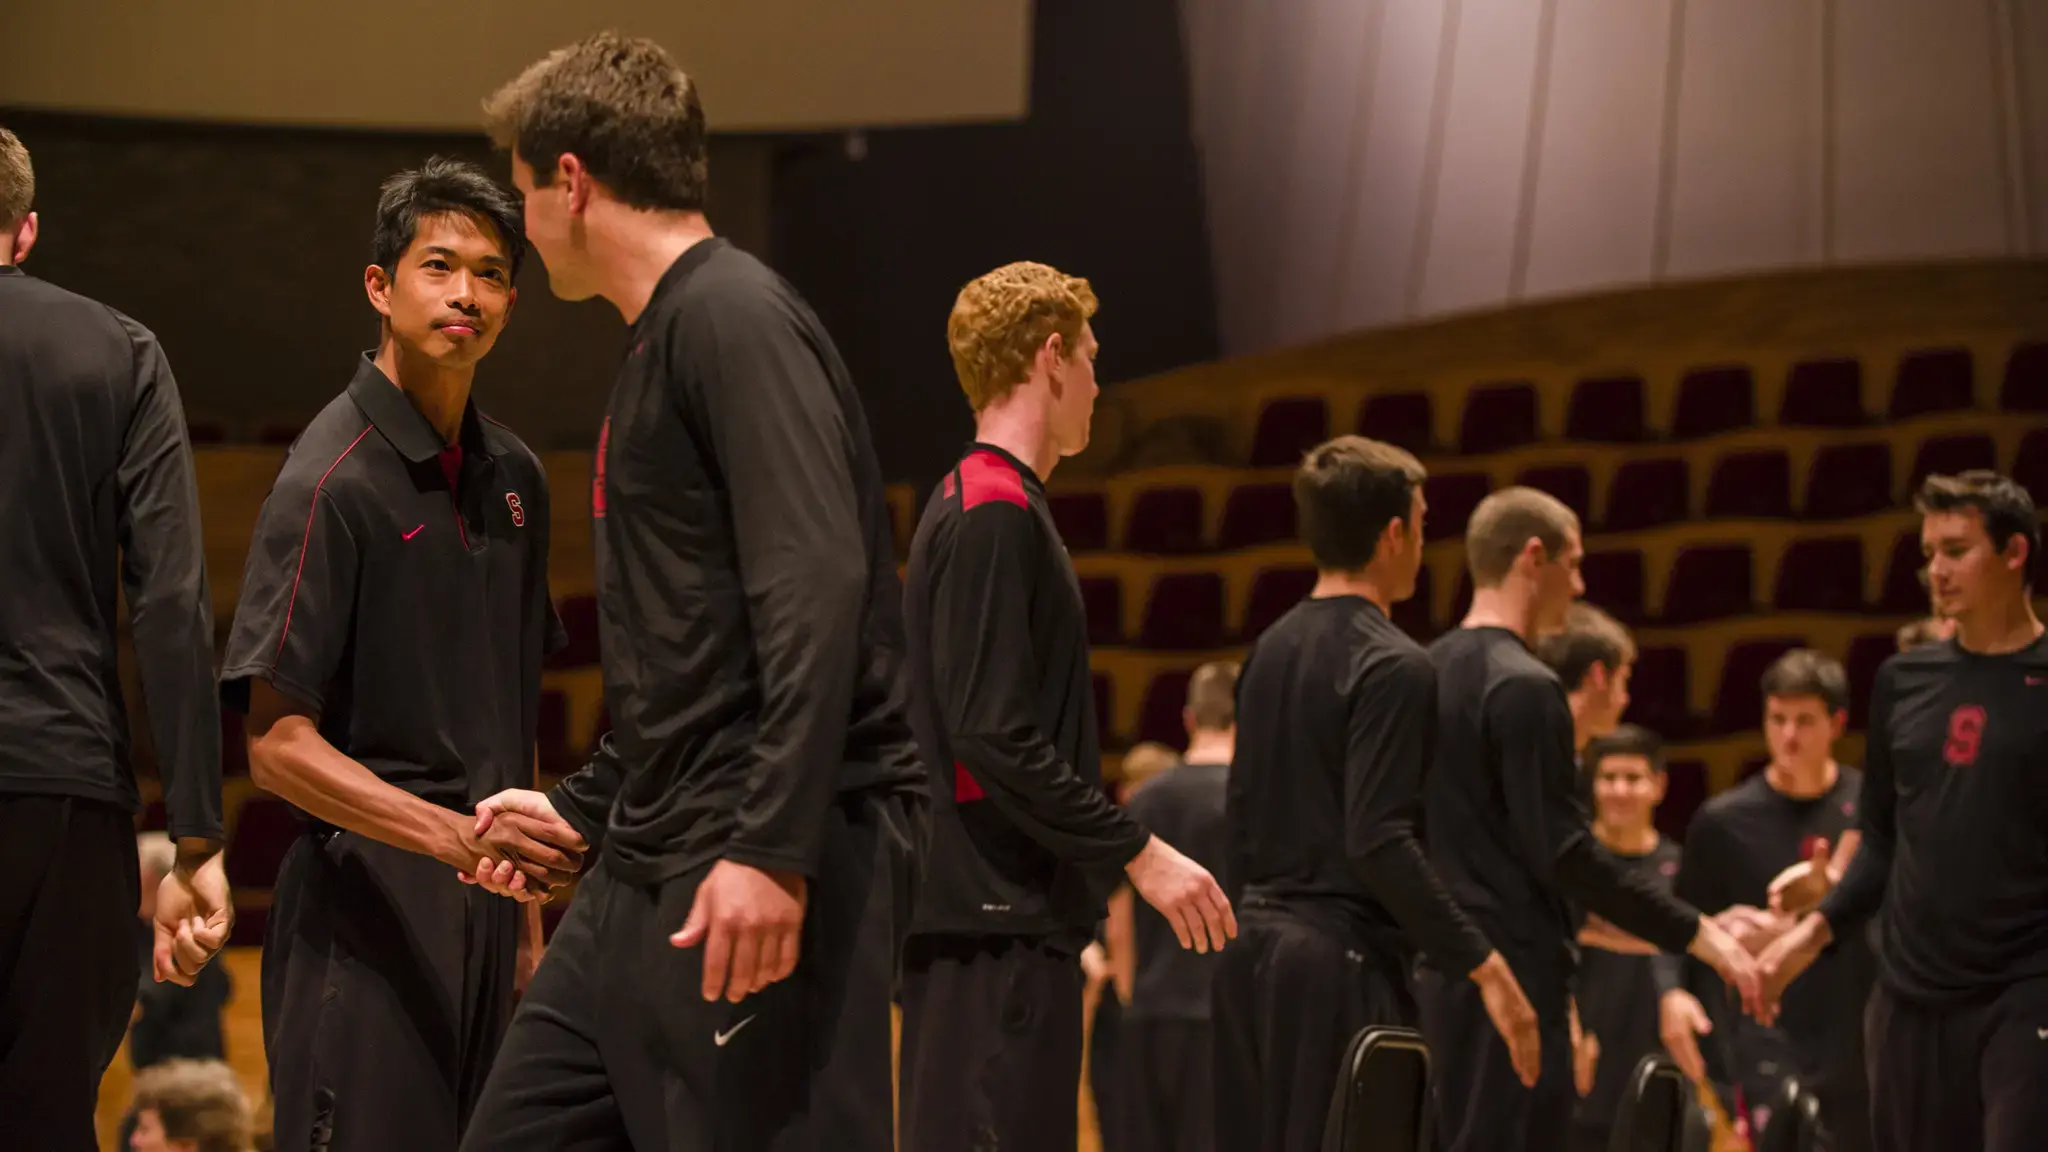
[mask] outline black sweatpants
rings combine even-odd
[[[900,941],[910,919],[921,814],[916,800],[848,794],[829,809],[817,876],[809,886],[800,960],[791,976],[736,1004],[701,998],[703,947],[676,948],[667,939],[683,925],[708,866],[647,887],[612,878],[604,861],[584,879],[516,1013],[461,1147],[466,1152],[590,1152],[631,1149],[641,1152],[885,1152],[892,1147],[890,1001]]]
[[[1212,987],[1215,1147],[1223,1152],[1320,1152],[1325,1124],[1347,1046],[1357,1033],[1370,1025],[1414,1027],[1415,1005],[1398,961],[1375,953],[1322,924],[1268,904],[1239,909],[1239,937],[1221,952]]]
[[[115,806],[77,798],[0,795],[0,1145],[57,1152],[90,1152],[98,1146],[93,1122],[100,1079],[118,1051],[136,995],[140,974],[135,934],[141,895],[133,818]]]
[[[1510,965],[1537,1012],[1541,1037],[1541,1074],[1534,1089],[1524,1087],[1516,1075],[1505,1044],[1487,1015],[1479,988],[1468,978],[1447,975],[1425,965],[1418,970],[1416,986],[1424,1037],[1430,1050],[1438,1148],[1443,1152],[1559,1152],[1570,1147],[1575,1099],[1567,1003],[1562,979],[1547,979],[1510,959]]]
[[[1208,1152],[1215,1147],[1215,1103],[1212,1089],[1215,1059],[1212,1025],[1209,1020],[1135,1017],[1126,1014],[1122,1026],[1122,1152]]]
[[[287,852],[277,878],[262,959],[262,1008],[278,1152],[446,1152],[456,1144],[511,1014],[520,907],[513,901],[461,883],[446,864],[347,832],[326,829],[304,833]]]
[[[901,1097],[901,1152],[1072,1152],[1078,1141],[1078,1100],[1082,1055],[1082,977],[1078,956],[1084,940],[1057,941],[1036,937],[918,936],[905,949],[902,990]]]
[[[1878,1152],[1918,1152],[1923,1149],[1970,1149],[1985,1152],[2037,1152],[2048,1147],[2048,977],[2013,984],[1991,999],[1958,1005],[1927,1005],[1901,998],[1880,984],[1873,993],[1867,1014],[1867,1056],[1869,1060],[1874,1144]]]

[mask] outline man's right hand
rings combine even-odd
[[[1541,1038],[1538,1017],[1503,956],[1495,950],[1467,976],[1479,987],[1486,1012],[1507,1047],[1516,1074],[1526,1088],[1534,1088],[1541,1074]]]
[[[475,865],[457,865],[464,882],[478,884],[495,893],[523,901],[545,900],[546,889],[570,882],[581,869],[587,844],[581,834],[558,814],[544,793],[525,789],[507,789],[477,804],[474,828],[461,837],[461,849]]]
[[[201,970],[224,948],[234,920],[231,892],[224,872],[224,854],[217,843],[206,845],[204,850],[188,853],[181,844],[178,863],[159,885],[154,913],[152,966],[154,979],[191,987]]]
[[[1174,931],[1182,947],[1202,953],[1220,949],[1238,934],[1233,911],[1218,884],[1206,869],[1154,835],[1125,868],[1134,890],[1163,915]]]
[[[1687,952],[1713,969],[1740,995],[1745,1011],[1754,1014],[1761,1010],[1760,973],[1756,959],[1725,929],[1711,918],[1702,916],[1695,936]]]
[[[1690,992],[1675,988],[1663,994],[1659,1006],[1659,1035],[1667,1051],[1689,1080],[1698,1082],[1706,1079],[1706,1066],[1696,1037],[1712,1032],[1712,1023],[1702,1004]]]
[[[1761,1010],[1753,1014],[1762,1023],[1771,1024],[1775,1019],[1784,990],[1810,966],[1833,939],[1831,924],[1816,911],[1806,915],[1768,947],[1758,959],[1762,981]]]

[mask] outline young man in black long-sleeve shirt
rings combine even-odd
[[[1882,664],[1873,690],[1859,822],[1861,842],[1836,888],[1762,955],[1768,1002],[1832,947],[1838,949],[1883,907],[1878,980],[1867,1014],[1873,1146],[1883,1152],[1954,1147],[2010,1152],[2048,1148],[2048,814],[2048,641],[2030,603],[2040,543],[2036,509],[2026,490],[2009,478],[1982,471],[1928,478],[1918,496],[1930,586],[1938,613],[1957,622],[1954,638],[1903,651]]]
[[[823,325],[786,281],[708,228],[705,120],[691,80],[655,43],[605,32],[548,55],[495,95],[486,107],[492,138],[510,150],[531,240],[559,296],[610,300],[631,328],[598,443],[590,496],[605,690],[613,727],[607,753],[545,797],[516,793],[488,810],[557,812],[602,846],[513,1021],[463,1146],[475,1151],[568,1148],[890,1148],[890,1000],[927,790],[906,720],[900,596],[881,475],[858,394]]]
[[[212,627],[194,469],[176,383],[153,333],[110,308],[26,275],[21,268],[38,235],[31,156],[16,136],[0,128],[0,534],[0,751],[0,1050],[0,1127],[9,1146],[71,1152],[95,1147],[93,1116],[99,1079],[118,1049],[136,993],[138,957],[133,934],[139,872],[132,816],[139,806],[127,709],[117,669],[117,596],[124,590],[176,859],[155,897],[153,979],[188,984],[227,940],[232,911],[220,854],[222,823],[218,712],[212,689]]]
[[[1472,609],[1460,627],[1430,646],[1438,678],[1439,735],[1426,803],[1430,856],[1459,904],[1506,956],[1528,993],[1541,1023],[1543,1077],[1532,1087],[1521,1081],[1493,1032],[1476,989],[1429,955],[1417,979],[1423,1025],[1432,1053],[1439,1126],[1445,1152],[1565,1148],[1574,1098],[1569,1036],[1569,984],[1576,961],[1574,904],[1664,951],[1692,951],[1727,976],[1754,1003],[1757,982],[1752,960],[1725,931],[1625,867],[1592,836],[1575,765],[1573,720],[1558,676],[1531,653],[1528,640],[1562,627],[1572,601],[1584,590],[1577,566],[1582,550],[1577,516],[1556,499],[1533,489],[1509,487],[1484,499],[1467,524],[1466,553],[1475,588]]]
[[[1236,929],[1220,889],[1208,871],[1148,832],[1109,800],[1102,786],[1084,617],[1078,585],[1049,512],[1042,484],[1060,458],[1084,448],[1094,401],[1094,296],[1086,282],[1040,264],[1018,263],[991,272],[962,288],[949,320],[948,337],[957,376],[976,414],[977,438],[929,500],[912,545],[905,604],[918,742],[934,769],[933,851],[904,963],[901,1069],[902,1144],[910,1152],[948,1152],[977,1147],[1073,1148],[1081,1056],[1082,952],[1104,914],[1106,897],[1123,877],[1171,922],[1181,946],[1220,948]]]
[[[1350,435],[1310,450],[1293,484],[1299,520],[1320,574],[1314,591],[1257,639],[1239,682],[1240,741],[1229,779],[1230,883],[1242,909],[1242,939],[1225,953],[1213,986],[1218,1147],[1226,1152],[1310,1152],[1319,1148],[1345,1046],[1366,1026],[1416,1024],[1407,971],[1418,949],[1471,986],[1489,1023],[1514,1051],[1514,1067],[1528,1084],[1539,1074],[1534,1012],[1499,950],[1455,903],[1425,856],[1416,826],[1438,726],[1436,677],[1424,650],[1389,620],[1390,607],[1413,594],[1422,556],[1423,467],[1404,450]]]

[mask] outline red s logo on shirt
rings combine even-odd
[[[1985,708],[1978,705],[1964,705],[1956,708],[1951,714],[1947,738],[1944,748],[1944,758],[1950,766],[1960,768],[1974,764],[1978,756],[1987,719]]]
[[[518,495],[514,492],[506,492],[505,497],[515,527],[523,527],[526,519],[525,514]]]

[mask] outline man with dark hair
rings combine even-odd
[[[1796,980],[1830,948],[1847,948],[1882,907],[1882,949],[1867,1019],[1873,1146],[1881,1152],[1947,1147],[2013,1152],[2048,1147],[2048,933],[2048,775],[2048,642],[2030,601],[2041,538],[2034,503],[2025,489],[2006,476],[1977,471],[1926,479],[1917,501],[1935,611],[1958,625],[1954,640],[1897,653],[1880,667],[1872,696],[1859,821],[1861,844],[1836,888],[1763,953],[1767,1007]]]
[[[539,882],[573,874],[582,842],[566,823],[508,816],[479,837],[470,806],[511,785],[533,783],[541,662],[562,631],[548,594],[549,494],[539,458],[471,402],[475,370],[510,318],[521,255],[517,200],[474,166],[436,158],[383,184],[364,289],[381,323],[380,344],[294,444],[258,517],[221,677],[222,698],[246,714],[252,780],[292,804],[307,820],[278,874],[263,955],[263,1013],[278,1149],[450,1149],[459,1137],[538,946],[538,909],[464,887],[450,870],[516,860]]]
[[[93,1120],[98,1082],[119,1048],[138,986],[135,912],[142,903],[133,816],[140,806],[118,640],[122,592],[174,849],[154,896],[149,966],[154,980],[189,985],[228,939],[233,910],[223,868],[219,716],[212,692],[212,624],[195,478],[179,394],[165,355],[150,331],[106,306],[26,275],[21,268],[39,235],[30,155],[17,136],[0,128],[0,420],[0,691],[0,990],[0,1125],[10,1146],[76,1152],[96,1147]]]
[[[599,851],[515,1016],[463,1145],[471,1149],[598,1147],[885,1149],[891,1143],[889,1007],[928,798],[907,718],[900,591],[880,470],[857,392],[823,325],[793,289],[758,260],[713,234],[706,219],[706,123],[691,79],[653,42],[603,32],[547,55],[489,99],[486,119],[524,197],[526,231],[560,298],[604,297],[631,328],[598,437],[590,498],[605,695],[613,725],[609,749],[549,793],[512,792],[479,805],[487,820],[518,813],[569,820]],[[503,865],[477,878],[502,891]]]
[[[1574,1068],[1582,1090],[1574,1110],[1572,1147],[1579,1152],[1607,1152],[1615,1116],[1631,1075],[1642,1057],[1658,1050],[1655,947],[1591,917],[1577,936],[1582,952],[1574,984],[1584,1037],[1579,1060],[1590,1067]],[[1582,768],[1590,779],[1594,810],[1593,833],[1602,845],[1647,884],[1669,891],[1679,868],[1680,846],[1660,835],[1653,820],[1667,785],[1662,743],[1654,733],[1633,724],[1622,724],[1591,740],[1582,748]]]
[[[1583,585],[1578,569],[1582,548],[1577,516],[1557,499],[1530,488],[1508,488],[1483,499],[1467,524],[1466,551],[1475,588],[1471,609],[1461,626],[1430,646],[1438,681],[1439,734],[1426,805],[1431,857],[1460,906],[1502,949],[1527,990],[1541,1024],[1543,1078],[1532,1082],[1497,1041],[1477,992],[1437,955],[1427,955],[1416,985],[1430,1050],[1444,1152],[1565,1146],[1575,1094],[1570,1060],[1569,987],[1576,960],[1575,905],[1664,951],[1693,951],[1742,989],[1746,1002],[1755,1000],[1756,976],[1751,958],[1722,928],[1629,869],[1598,843],[1588,825],[1575,765],[1573,720],[1559,677],[1529,651],[1531,639],[1562,628]]]
[[[1614,731],[1629,703],[1628,684],[1636,654],[1635,642],[1626,628],[1608,614],[1584,602],[1571,604],[1563,629],[1545,635],[1536,646],[1536,655],[1560,677],[1573,718],[1575,751],[1583,753],[1590,741]]]
[[[1233,1152],[1318,1150],[1344,1050],[1358,1031],[1372,1024],[1414,1026],[1417,1017],[1407,973],[1418,950],[1468,982],[1526,1084],[1540,1075],[1535,1014],[1503,955],[1455,904],[1424,854],[1417,824],[1437,726],[1436,676],[1424,651],[1388,619],[1393,605],[1413,595],[1423,555],[1424,467],[1405,450],[1346,435],[1309,450],[1293,480],[1298,519],[1320,575],[1311,594],[1263,633],[1248,654],[1238,688],[1239,744],[1229,775],[1227,819],[1231,842],[1226,873],[1243,910],[1242,940],[1225,953],[1213,982],[1217,1147]]]

